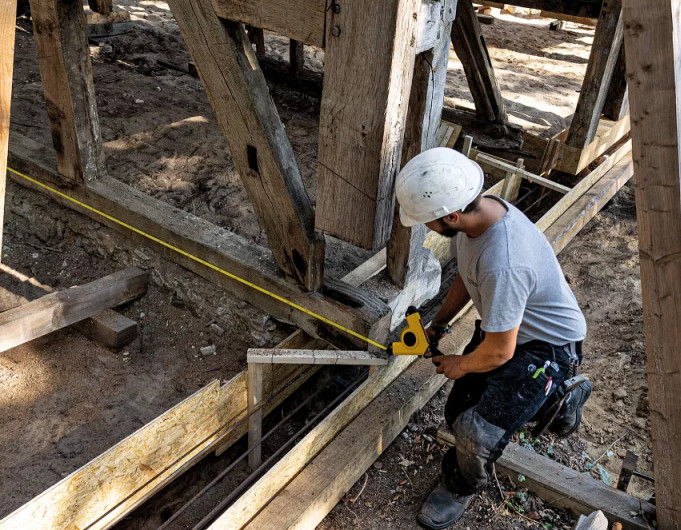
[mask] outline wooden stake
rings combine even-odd
[[[254,471],[259,467],[262,462],[260,441],[262,437],[262,421],[263,413],[262,409],[263,387],[263,365],[256,363],[248,363],[248,412],[249,416],[248,423],[248,447],[251,451],[248,456],[248,464],[250,469]]]
[[[678,462],[681,451],[681,402],[678,391],[681,386],[681,187],[679,140],[681,113],[681,13],[678,0],[649,0],[645,2],[625,1],[624,5],[626,64],[629,87],[639,244],[644,327],[647,353],[648,387],[658,528],[669,529],[681,528],[681,467]]]
[[[88,4],[91,9],[96,12],[103,15],[107,15],[111,13],[113,9],[113,0],[88,0]]]
[[[304,69],[304,43],[291,39],[289,45],[290,73],[295,77],[299,77],[302,73]]]
[[[75,182],[92,181],[104,174],[101,144],[101,134],[94,89],[88,42],[86,34],[82,0],[30,0],[35,40],[53,144],[57,154],[57,168],[60,175],[66,179]]]
[[[508,171],[505,177],[501,195],[503,199],[513,204],[516,202],[522,180],[522,178],[513,171]],[[522,169],[524,164],[524,159],[521,158],[516,161],[516,168]]]

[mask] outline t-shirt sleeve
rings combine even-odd
[[[535,286],[535,278],[533,272],[526,268],[513,268],[505,270],[491,272],[482,277],[479,288],[481,300],[482,329],[488,332],[505,332],[517,327],[521,324],[527,301]]]

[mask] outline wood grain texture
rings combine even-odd
[[[0,314],[0,351],[4,351],[92,316],[108,308],[128,302],[142,296],[146,291],[147,273],[135,268],[130,268],[112,274],[90,283],[50,294]]]
[[[268,30],[303,43],[323,48],[325,39],[325,23],[327,0],[212,0],[212,4],[217,15],[225,19],[241,22],[254,27]]]
[[[622,9],[622,0],[609,0],[603,4],[595,33],[592,48],[587,69],[576,108],[568,132],[566,141],[567,145],[578,148],[584,148],[590,144],[595,137],[603,109],[620,53],[623,35],[623,29],[621,13]]]
[[[681,200],[679,143],[681,110],[681,4],[674,0],[651,0],[643,3],[626,0],[624,6],[626,61],[631,116],[644,326],[646,342],[649,397],[658,528],[681,529],[681,468],[677,459],[681,445],[681,401],[677,390],[681,387],[681,250]]]
[[[270,251],[198,217],[173,207],[163,201],[157,200],[113,178],[105,177],[87,187],[74,187],[68,191],[69,195],[118,219],[123,219],[134,227],[240,277],[353,330],[368,333],[376,318],[361,312],[362,307],[353,308],[322,295],[306,292],[283,277],[274,262]],[[325,339],[343,348],[363,347],[363,343],[353,345],[345,333],[221,273],[206,265],[156,243],[96,214],[48,192],[49,196],[60,203],[119,231],[125,235],[152,247],[162,256],[192,271],[278,319],[298,326],[312,336]],[[10,166],[46,184],[55,185],[56,174],[43,146],[14,132],[10,139]],[[9,177],[22,186],[44,193],[45,190],[9,172]]]
[[[401,151],[415,57],[415,37],[421,0],[387,0],[379,2],[366,2],[362,0],[346,0],[337,14],[329,9],[327,17],[324,80],[320,120],[318,166],[318,191],[315,228],[320,232],[330,234],[363,248],[380,248],[389,238],[394,216],[394,179],[400,167]]]
[[[9,141],[10,116],[14,55],[15,33],[17,10],[17,0],[7,0],[0,5],[0,260],[2,256],[3,227],[6,181],[6,171]]]
[[[576,16],[590,18],[598,18],[601,7],[601,2],[595,2],[591,0],[513,0],[512,5],[526,8],[543,10],[553,13],[563,13]]]
[[[480,119],[497,123],[506,123],[508,120],[504,104],[484,38],[482,33],[475,9],[470,0],[458,0],[456,16],[451,32],[451,38],[455,53],[461,62],[465,73],[469,88],[475,104],[476,116]]]
[[[624,528],[631,530],[649,530],[646,519],[636,514],[643,513],[654,518],[655,507],[651,504],[631,496],[607,485],[602,482],[537,453],[511,443],[505,449],[495,466],[497,470],[515,481],[520,473],[526,478],[522,485],[553,505],[564,507],[586,515],[601,509],[610,522],[624,522]],[[454,435],[448,427],[443,424],[438,431],[438,440],[448,445],[455,445]]]
[[[260,443],[262,438],[263,398],[263,364],[249,363],[247,370],[248,383],[247,387],[248,405],[248,449],[251,451],[248,456],[248,465],[251,471],[255,471],[262,463],[262,452]]]
[[[320,287],[323,280],[324,238],[314,232],[314,211],[303,185],[302,178],[296,160],[254,52],[241,23],[219,19],[209,0],[170,0],[169,4],[196,65],[219,124],[229,145],[232,158],[263,229],[266,233],[272,254],[284,273],[295,279],[308,290],[314,291]]]
[[[389,360],[388,354],[382,354],[359,350],[348,351],[334,350],[288,349],[272,348],[268,349],[256,348],[250,348],[247,354],[247,362],[257,364],[296,364],[319,365],[356,365],[383,366],[388,364]]]
[[[621,45],[620,52],[612,76],[609,89],[605,99],[603,110],[604,118],[615,121],[622,119],[629,111],[629,105],[626,75],[625,46]]]
[[[103,175],[103,162],[101,144],[101,133],[95,97],[88,43],[86,35],[82,0],[30,0],[35,40],[53,145],[57,154],[57,170],[63,178],[73,182],[91,181]]]

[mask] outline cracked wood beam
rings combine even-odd
[[[82,0],[30,0],[35,40],[53,145],[57,153],[57,167],[59,174],[67,180],[76,183],[94,180],[103,174],[103,162],[101,144],[101,133],[95,97],[88,43],[85,28],[85,19]]]
[[[566,144],[572,147],[583,149],[587,147],[594,139],[597,130],[619,57],[623,39],[622,12],[622,0],[610,0],[603,5],[597,25],[587,69],[577,105],[567,134]]]
[[[504,124],[508,122],[508,118],[486,44],[482,34],[476,11],[470,0],[459,0],[457,4],[456,18],[452,27],[451,38],[455,53],[462,63],[470,91],[474,101],[477,117],[485,121]]]
[[[266,233],[273,256],[285,274],[295,279],[311,292],[321,287],[323,277],[324,239],[314,232],[314,211],[304,188],[301,175],[285,131],[271,97],[257,59],[241,23],[218,18],[209,0],[170,0],[169,4],[196,65],[217,119],[229,146],[233,161],[252,202],[260,223]]]
[[[318,195],[316,209],[316,229],[367,249],[380,248],[389,238],[394,215],[394,179],[399,169],[402,143],[416,50],[420,0],[384,0],[380,2],[357,0],[346,0],[327,12],[324,86],[322,95],[319,140]]]

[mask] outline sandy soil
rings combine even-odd
[[[132,264],[150,271],[150,293],[120,311],[141,323],[141,338],[120,352],[107,351],[68,329],[7,352],[0,358],[0,447],[0,516],[8,513],[214,378],[228,379],[243,368],[247,346],[276,344],[290,330],[228,294],[105,228],[32,193],[10,184],[3,262],[58,289],[91,280]],[[109,174],[147,193],[232,230],[260,244],[266,244],[199,80],[183,72],[189,56],[165,2],[124,0],[116,3],[133,12],[133,23],[119,35],[101,40],[114,50],[92,61]],[[636,229],[631,192],[626,190],[560,257],[590,324],[584,369],[596,383],[581,432],[564,443],[545,438],[535,448],[575,467],[601,476],[599,465],[615,481],[625,447],[641,453],[641,470],[650,472],[645,371],[636,244]],[[482,26],[512,120],[548,137],[568,125],[586,66],[593,30],[572,24],[560,31],[549,31],[547,19],[501,15],[493,26]],[[417,507],[436,479],[441,449],[430,442],[441,419],[442,394],[437,396],[367,474],[366,487],[362,478],[324,522],[321,528],[413,528]],[[552,510],[511,483],[506,483],[503,502],[494,487],[477,499],[461,527],[477,528],[570,527],[571,517]],[[17,38],[11,125],[13,131],[49,143],[49,132],[29,21],[21,18]],[[304,92],[289,83],[271,83],[272,94],[290,138],[308,190],[314,201],[319,100],[318,88]],[[368,255],[332,241],[328,266],[334,276],[348,270]],[[470,105],[461,65],[451,54],[447,86],[448,103]],[[177,504],[179,495],[190,490],[176,487],[174,504],[167,499],[142,507],[152,515],[136,514],[126,527],[155,528],[159,512]],[[323,52],[306,47],[306,62],[312,88],[322,71]],[[0,305],[3,310],[19,304],[12,279],[0,277]],[[286,60],[288,41],[268,34],[266,55]],[[210,462],[197,475],[211,476],[225,461]],[[197,348],[215,343],[218,355],[203,357]],[[632,490],[649,496],[651,486],[634,480]],[[604,454],[591,471],[587,467]]]

